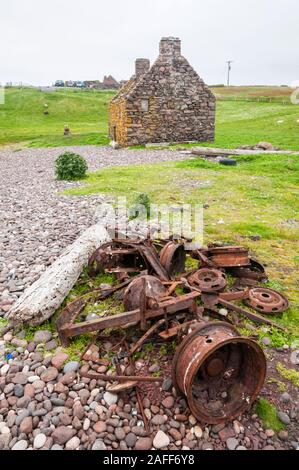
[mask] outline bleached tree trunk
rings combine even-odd
[[[278,154],[295,155],[299,155],[299,152],[293,151],[285,151],[283,150],[279,151],[271,150],[267,151],[261,149],[259,150],[232,149],[211,148],[206,147],[195,147],[191,149],[191,153],[195,155],[204,156],[220,156],[243,155],[266,154]]]
[[[39,325],[49,318],[61,304],[79,277],[90,256],[97,248],[111,239],[106,229],[101,225],[97,224],[90,227],[71,245],[67,247],[59,258],[42,274],[40,278],[27,289],[16,302],[8,313],[6,317],[12,327],[23,323],[33,325]]]

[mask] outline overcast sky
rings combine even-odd
[[[50,84],[57,79],[67,80],[102,79],[104,75],[111,74],[117,79],[128,79],[134,72],[134,61],[136,57],[147,57],[153,62],[158,54],[158,44],[161,36],[176,36],[182,39],[182,53],[208,84],[224,83],[226,79],[226,60],[233,60],[231,84],[289,84],[299,80],[299,0],[71,0],[0,0],[0,82],[4,83],[8,81],[36,84]]]

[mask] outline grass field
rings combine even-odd
[[[148,193],[152,203],[197,203],[207,204],[208,208],[204,210],[204,242],[221,241],[248,246],[253,254],[266,265],[271,281],[269,286],[283,291],[291,301],[291,309],[276,320],[289,327],[293,335],[299,335],[298,269],[299,265],[298,247],[299,229],[298,209],[299,205],[299,157],[269,155],[238,157],[238,167],[226,167],[200,159],[151,165],[130,166],[104,169],[88,176],[85,186],[68,191],[68,194],[84,195],[95,193],[102,193],[127,196],[129,202],[133,201],[139,193]],[[249,237],[259,234],[260,240],[254,241]]]
[[[105,145],[109,142],[108,135],[108,103],[114,94],[114,91],[96,91],[92,90],[82,91],[74,89],[59,89],[52,93],[41,92],[37,89],[25,88],[21,89],[13,88],[6,90],[5,104],[0,106],[0,145],[17,143],[21,146],[38,147],[93,144]],[[284,87],[218,87],[213,90],[217,97],[216,140],[212,145],[224,147],[235,147],[244,144],[254,144],[261,140],[268,141],[281,148],[299,150],[299,106],[293,105],[289,100],[291,89]],[[263,97],[273,97],[273,102],[246,101],[247,98],[255,100]],[[70,126],[72,135],[68,137],[62,136],[65,123]],[[44,115],[44,104],[48,104],[49,115]],[[234,101],[235,97],[244,101]],[[281,104],[283,99],[289,104]]]
[[[288,101],[294,89],[287,87],[253,86],[240,86],[236,87],[232,86],[228,87],[224,87],[212,87],[212,90],[216,97],[223,97],[231,99],[237,98],[238,99],[251,99],[256,100],[265,98],[266,99],[270,99],[271,101],[284,102]]]
[[[42,92],[37,89],[27,88],[20,89],[15,88],[5,90],[5,104],[0,107],[0,144],[21,143],[25,146],[39,147],[93,144],[103,145],[108,143],[107,129],[108,115],[108,104],[114,93],[109,91],[86,91],[62,89],[49,93]],[[63,137],[63,131],[66,124],[70,126],[72,135],[68,137]],[[44,104],[48,104],[49,115],[44,114]]]

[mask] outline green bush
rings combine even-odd
[[[88,168],[87,164],[84,158],[77,154],[70,152],[65,152],[58,157],[55,162],[55,173],[58,180],[74,180],[83,178],[86,176],[86,172]]]
[[[140,217],[141,214],[140,211],[141,208],[146,211],[147,220],[148,219],[150,215],[150,205],[151,203],[150,198],[147,194],[143,193],[142,193],[137,196],[133,202],[133,205],[130,207],[129,212],[129,219],[132,220]],[[143,210],[142,213],[143,215]]]

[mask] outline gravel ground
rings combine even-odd
[[[60,348],[57,333],[39,329],[31,342],[26,341],[24,330],[14,335],[7,333],[0,341],[0,449],[23,450],[27,449],[62,450],[91,449],[95,450],[114,449],[130,449],[143,450],[154,449],[249,450],[253,449],[274,450],[299,448],[298,424],[299,420],[298,389],[288,381],[284,393],[278,392],[276,383],[266,381],[261,395],[276,404],[280,420],[287,426],[278,433],[264,427],[253,409],[231,423],[209,426],[198,423],[190,411],[184,398],[177,396],[170,378],[171,357],[166,356],[154,362],[152,352],[149,359],[139,359],[135,364],[137,372],[158,373],[165,379],[162,385],[156,385],[150,390],[146,388],[140,390],[144,408],[150,427],[149,434],[145,430],[135,391],[117,395],[106,392],[106,382],[83,377],[93,364],[75,362]],[[55,181],[53,175],[53,161],[64,149],[37,149],[14,152],[6,149],[0,152],[0,312],[5,313],[14,301],[60,253],[65,246],[70,243],[88,226],[93,222],[94,210],[104,199],[100,196],[76,197],[59,196],[57,192],[74,185]],[[116,151],[109,148],[86,147],[72,149],[84,155],[88,160],[90,171],[106,166],[144,162],[154,162],[188,158],[184,155],[168,151]],[[269,377],[276,377],[275,364],[279,361],[290,368],[290,351],[284,350],[278,351],[269,347],[267,351]],[[114,344],[106,342],[104,346],[108,352]],[[106,373],[106,366],[101,366],[99,372]]]
[[[73,242],[86,228],[92,224],[95,210],[104,199],[103,196],[97,195],[74,197],[58,195],[60,191],[77,185],[79,183],[55,182],[53,170],[55,158],[64,151],[69,150],[79,153],[87,159],[90,172],[108,166],[142,163],[151,163],[188,158],[186,155],[167,150],[114,150],[109,147],[83,146],[79,147],[40,149],[28,149],[19,151],[5,150],[0,150],[0,315],[4,315],[14,301],[23,291],[27,287],[38,278],[43,270],[57,258],[65,246]]]
[[[126,449],[143,450],[157,449],[180,450],[278,450],[299,449],[298,436],[299,409],[298,404],[298,391],[295,386],[287,386],[287,391],[273,394],[273,386],[266,382],[261,395],[275,403],[279,418],[285,425],[285,429],[278,432],[263,426],[254,409],[231,422],[208,426],[198,422],[190,412],[185,399],[176,395],[170,376],[170,367],[172,356],[166,353],[155,362],[155,349],[148,357],[138,359],[135,364],[137,374],[146,375],[159,372],[164,379],[162,384],[141,384],[139,390],[150,432],[146,431],[134,388],[118,395],[106,391],[107,382],[84,377],[85,373],[96,366],[90,363],[82,363],[72,360],[57,345],[57,334],[40,330],[35,333],[33,340],[28,343],[24,338],[24,331],[15,336],[7,332],[2,341],[2,348],[11,355],[11,359],[0,361],[0,449],[22,450],[29,449],[40,450],[103,450]],[[267,349],[268,360],[274,365],[278,359],[289,367],[289,353]],[[108,351],[120,341],[112,336],[100,344]],[[107,373],[107,366],[97,366],[99,373]]]

